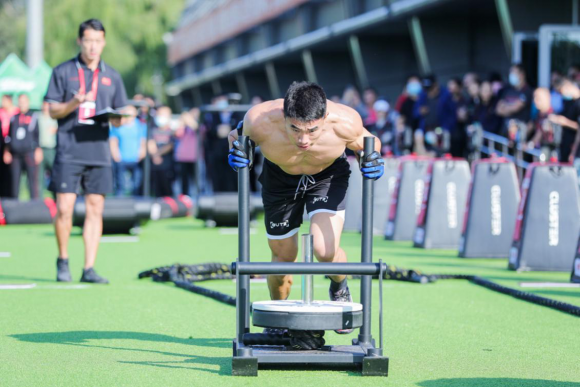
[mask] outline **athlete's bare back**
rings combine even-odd
[[[305,123],[285,118],[283,108],[284,99],[277,99],[259,104],[251,108],[245,116],[243,134],[248,136],[260,147],[263,154],[268,160],[277,165],[286,173],[294,175],[306,174],[311,175],[321,172],[328,167],[343,154],[346,148],[356,151],[363,150],[363,137],[372,135],[364,128],[360,115],[353,109],[327,100],[326,117],[316,121]],[[237,133],[234,129],[229,135],[230,145],[238,137]],[[375,150],[380,151],[380,142],[377,138],[375,142]]]

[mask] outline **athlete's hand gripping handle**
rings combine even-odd
[[[377,151],[374,151],[368,155],[364,155],[364,152],[361,152],[360,161],[360,168],[361,172],[365,178],[376,180],[380,178],[384,173],[384,160],[381,156]]]

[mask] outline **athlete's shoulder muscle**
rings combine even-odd
[[[250,136],[254,141],[258,142],[268,134],[278,117],[280,108],[278,100],[267,101],[254,106],[247,112],[244,118],[244,134]]]
[[[336,134],[348,143],[354,141],[362,135],[364,130],[362,119],[359,113],[355,110],[345,105],[331,102],[329,100],[329,118],[333,121]]]

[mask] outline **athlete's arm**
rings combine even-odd
[[[375,145],[375,151],[380,153],[382,147],[380,139],[373,135],[364,128],[362,120],[360,116],[356,111],[352,110],[349,115],[352,122],[349,135],[350,141],[347,140],[346,148],[353,150],[358,158],[358,152],[364,150],[364,138],[370,136],[375,137],[374,147]]]
[[[249,110],[244,117],[243,122],[243,135],[248,136],[256,145],[260,145],[256,138],[256,132],[255,126],[258,108],[259,104]],[[229,148],[231,149],[234,141],[238,139],[238,133],[237,128],[231,131],[228,135]]]
[[[350,129],[347,129],[347,135],[350,134],[352,139],[351,141],[347,141],[347,147],[354,151],[360,164],[360,168],[362,175],[366,178],[375,180],[380,178],[384,173],[384,161],[381,156],[381,143],[379,139],[367,131],[363,126],[362,120],[359,114],[351,109],[347,111],[351,114],[346,114],[343,118],[343,122],[350,125]],[[361,161],[361,154],[364,149],[364,137],[371,136],[375,138],[374,145],[374,151],[369,154],[363,154]]]

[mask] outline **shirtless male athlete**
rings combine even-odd
[[[313,235],[314,256],[321,262],[347,262],[346,255],[339,245],[344,223],[345,202],[350,170],[345,154],[345,147],[358,153],[363,151],[364,136],[372,136],[363,126],[361,117],[354,109],[327,100],[324,90],[317,84],[305,82],[294,82],[288,89],[284,98],[265,102],[252,107],[245,116],[243,123],[243,133],[259,146],[265,158],[263,171],[260,177],[268,241],[273,262],[295,262],[298,251],[298,233],[302,220],[305,205],[311,222],[310,231]],[[375,138],[375,152],[363,156],[361,171],[366,178],[378,179],[384,172],[384,162],[380,155],[381,143]],[[228,157],[230,165],[235,169],[251,166],[253,148],[250,155],[246,154],[238,141],[237,129],[229,133],[230,152]],[[270,275],[267,280],[272,300],[284,300],[288,298],[292,283],[292,275]],[[353,302],[344,275],[331,276],[329,294],[332,301]],[[353,330],[341,330],[336,333],[351,333]]]

